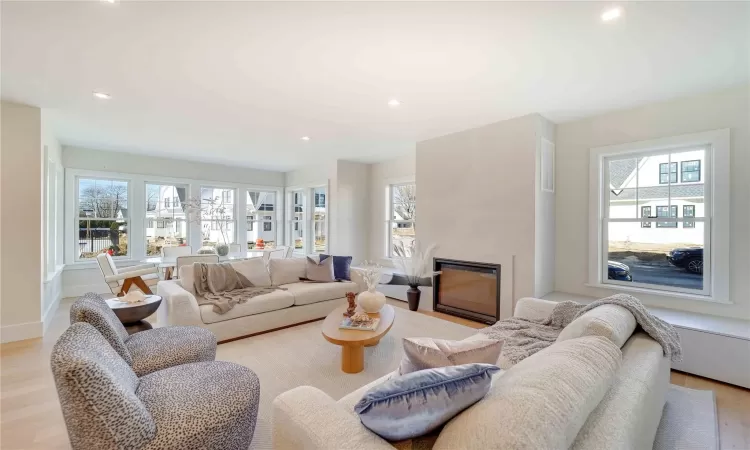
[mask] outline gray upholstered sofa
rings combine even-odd
[[[51,357],[51,366],[71,444],[74,449],[140,449],[184,449],[247,450],[252,439],[257,415],[260,390],[258,377],[249,369],[236,364],[220,361],[195,362],[157,371],[139,378],[132,369],[93,326],[85,322],[78,322],[70,326],[54,346]]]
[[[346,303],[346,292],[360,293],[363,283],[359,282],[359,272],[351,270],[352,281],[321,283],[301,282],[300,277],[306,276],[306,262],[304,258],[270,259],[267,266],[260,257],[248,260],[232,262],[232,266],[256,286],[277,286],[281,289],[268,294],[258,296],[236,306],[226,314],[217,314],[210,305],[199,305],[196,297],[192,267],[186,265],[179,270],[179,280],[159,281],[156,292],[164,299],[157,313],[159,325],[189,325],[202,327],[212,331],[220,341],[232,339],[325,317],[336,307]]]
[[[452,419],[427,445],[437,449],[480,448],[615,450],[650,449],[661,417],[670,376],[670,361],[658,343],[641,331],[634,332],[635,320],[627,310],[618,306],[608,305],[591,310],[586,321],[576,320],[566,327],[556,343],[494,376],[492,388],[485,398]],[[354,410],[354,406],[367,390],[394,375],[389,374],[351,393],[336,401],[318,389],[308,386],[297,387],[280,395],[274,400],[274,449],[338,449],[342,448],[393,449],[392,445],[363,426]],[[547,317],[556,303],[526,297],[518,302],[514,313],[516,317],[539,319]],[[621,350],[614,367],[610,364],[609,373],[600,363],[602,353],[591,341]],[[509,367],[501,354],[498,366]],[[467,339],[485,338],[480,333]]]

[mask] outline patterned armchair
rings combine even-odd
[[[98,294],[88,293],[74,302],[70,311],[70,323],[87,322],[98,330],[125,362],[131,366],[138,377],[152,372],[182,364],[205,361],[214,361],[217,343],[215,335],[210,331],[200,327],[178,326],[151,329],[130,335],[111,309]]]
[[[220,361],[197,362],[161,370],[139,378],[94,326],[82,322],[73,324],[61,337],[52,349],[51,366],[70,440],[73,449],[137,449],[141,450],[188,449],[247,450],[251,442],[257,417],[260,387],[258,377],[248,368],[232,363]]]

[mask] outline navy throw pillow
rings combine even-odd
[[[333,260],[334,273],[334,277],[338,280],[342,280],[351,281],[350,267],[352,262],[352,256],[332,256]],[[320,254],[320,261],[322,261],[331,255]]]
[[[399,441],[424,435],[436,429],[467,408],[483,398],[490,389],[493,374],[501,370],[494,365],[477,363],[421,370],[391,379],[367,391],[354,408],[364,426],[380,436],[390,441]]]

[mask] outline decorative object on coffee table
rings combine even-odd
[[[373,318],[379,318],[380,320],[375,330],[371,331],[340,329],[342,315],[348,305],[343,305],[333,310],[325,319],[322,326],[322,334],[327,341],[342,347],[341,370],[346,373],[358,373],[364,369],[364,347],[369,347],[377,345],[382,337],[391,329],[395,316],[395,311],[392,306],[387,304],[377,313],[368,315]]]
[[[437,248],[435,244],[430,245],[423,251],[418,241],[414,240],[410,245],[406,246],[400,241],[394,245],[395,262],[397,267],[403,272],[408,286],[407,295],[408,304],[411,311],[417,311],[419,306],[421,294],[419,286],[427,286],[431,285],[432,276],[436,274],[431,268],[433,254]]]
[[[356,305],[355,301],[356,295],[354,292],[347,292],[346,295],[348,306],[346,310],[343,314],[346,317],[350,317],[355,313]]]
[[[361,292],[358,297],[357,303],[366,313],[377,313],[385,305],[386,301],[385,295],[380,292],[376,291],[382,275],[380,266],[376,264],[365,262],[365,266],[361,271],[361,275],[367,287],[367,291]]]
[[[107,303],[124,326],[129,334],[133,334],[140,331],[149,330],[153,328],[151,324],[144,319],[156,312],[162,300],[162,296],[154,295],[145,296],[144,302],[132,303],[123,302],[118,299],[112,299],[106,300]]]

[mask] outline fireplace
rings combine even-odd
[[[441,273],[435,276],[433,291],[433,310],[489,324],[493,324],[499,320],[500,314],[500,295],[501,265],[446,259],[434,258],[433,265],[434,270]]]

